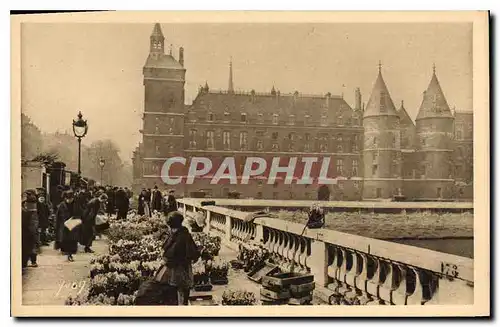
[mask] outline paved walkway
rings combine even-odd
[[[67,262],[66,256],[62,255],[59,251],[54,250],[52,244],[51,246],[42,248],[42,252],[39,256],[38,261],[39,267],[35,268],[28,267],[23,274],[23,305],[64,305],[65,301],[69,295],[75,296],[79,293],[87,291],[89,284],[89,270],[91,254],[87,254],[83,252],[83,247],[79,247],[79,252],[74,256],[75,262]],[[234,270],[230,267],[228,276],[229,285],[214,285],[213,290],[207,293],[212,295],[215,303],[221,304],[223,292],[228,289],[237,290],[244,290],[253,292],[256,296],[257,302],[260,303],[260,285],[252,281],[248,278],[243,270]],[[220,252],[220,256],[229,262],[237,257],[237,252],[223,245]],[[93,249],[98,253],[106,253],[108,249],[107,239],[99,239],[94,242]],[[316,304],[320,303],[315,300]]]
[[[85,292],[89,285],[89,275],[90,259],[92,254],[83,253],[83,247],[79,247],[79,252],[74,256],[75,262],[68,262],[66,256],[62,255],[59,251],[54,250],[53,244],[47,247],[42,247],[42,252],[38,257],[37,261],[39,266],[36,268],[29,267],[23,272],[22,283],[23,292],[22,301],[23,305],[64,305],[65,301],[69,295],[76,295],[80,292]],[[98,253],[105,253],[108,248],[106,239],[98,239],[94,242],[93,249]]]

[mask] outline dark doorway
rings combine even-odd
[[[318,192],[318,200],[323,201],[329,201],[330,197],[330,190],[327,185],[323,185],[319,187]]]

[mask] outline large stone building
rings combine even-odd
[[[245,198],[288,199],[316,199],[321,188],[334,200],[391,199],[397,196],[411,200],[472,199],[473,158],[472,147],[472,112],[457,112],[451,110],[444,96],[434,69],[415,122],[409,116],[403,104],[397,110],[382,76],[381,65],[369,99],[365,108],[359,88],[355,90],[355,102],[353,108],[340,96],[328,93],[324,95],[284,94],[272,87],[269,93],[247,92],[235,92],[233,84],[231,63],[227,90],[211,90],[207,84],[200,89],[192,105],[185,105],[184,96],[185,74],[183,48],[179,49],[178,57],[165,53],[165,39],[159,24],[155,24],[150,40],[150,51],[143,70],[145,93],[142,140],[134,153],[134,189],[137,191],[144,187],[174,188],[179,193],[189,197],[196,193],[212,197],[226,197],[231,193],[238,193]],[[246,157],[260,157],[269,162],[275,157],[280,157],[282,167],[292,157],[303,158],[307,157],[330,158],[327,176],[333,180],[332,185],[298,184],[296,179],[289,185],[280,176],[269,186],[266,179],[252,178],[247,183],[212,185],[210,181],[219,165],[227,157],[235,158],[236,174],[241,176]],[[162,167],[166,160],[175,157],[208,157],[214,163],[212,169],[203,177],[191,184],[181,183],[174,186],[165,185],[161,178]],[[180,165],[173,165],[168,172],[172,176],[186,176],[186,170]]]

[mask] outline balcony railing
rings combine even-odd
[[[225,245],[236,250],[240,243],[258,242],[268,249],[283,270],[288,270],[294,258],[297,271],[313,273],[317,287],[316,292],[329,300],[335,294],[356,296],[362,304],[382,303],[397,305],[450,304],[473,304],[474,284],[474,260],[472,259],[416,247],[323,229],[306,230],[302,236],[303,225],[274,218],[258,218],[250,222],[243,221],[248,213],[214,205],[202,206],[200,199],[178,199],[179,209],[185,213],[192,212],[203,212],[206,216],[207,222],[204,232],[219,234],[222,238]]]

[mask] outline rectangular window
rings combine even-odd
[[[230,149],[230,132],[228,131],[224,131],[223,134],[223,144],[224,150],[226,150]]]
[[[158,145],[156,145],[155,148],[156,155],[160,155],[160,146]]]
[[[442,188],[437,188],[437,196],[438,198],[442,198]]]
[[[196,136],[197,130],[195,129],[191,129],[189,132],[190,137],[189,140],[189,146],[191,149],[195,149],[196,147]]]
[[[372,176],[376,176],[377,175],[378,165],[374,164],[373,166],[372,164]]]
[[[211,113],[208,113],[207,121],[211,122],[211,120],[212,122],[214,117],[213,113],[209,112]]]
[[[241,117],[240,119],[242,123],[248,122],[247,121],[247,117],[246,113],[241,113]]]
[[[207,136],[206,134],[207,140],[207,149],[214,149],[214,131],[207,131]]]
[[[307,127],[308,124],[309,126],[311,122],[310,115],[306,114],[304,118],[304,123]]]
[[[289,124],[291,125],[295,125],[295,115],[290,115],[289,118]]]
[[[360,136],[356,135],[354,137],[352,146],[353,152],[358,152],[359,150],[359,137]]]
[[[261,137],[265,136],[264,135],[264,131],[256,131],[256,136]]]
[[[311,138],[311,137],[309,133],[306,133],[304,136],[304,140],[307,142],[309,142]]]
[[[274,125],[278,125],[278,116],[277,114],[273,114],[272,121],[272,122]]]
[[[324,153],[328,152],[328,145],[325,143],[321,143],[320,146],[320,152]]]
[[[309,152],[310,150],[310,144],[309,143],[305,143],[304,146],[304,150],[305,152]]]
[[[359,163],[357,159],[353,159],[352,164],[352,176],[358,176],[358,173]]]
[[[246,150],[247,148],[247,139],[248,133],[246,132],[240,132],[240,146],[241,150]]]
[[[343,174],[343,159],[337,159],[336,162],[336,169],[338,174],[341,175]]]
[[[258,140],[257,143],[257,150],[263,150],[263,142],[262,140]]]
[[[224,112],[224,122],[229,122],[230,120],[230,113],[228,112]]]
[[[278,132],[273,132],[272,134],[272,138],[273,140],[277,140],[278,138]]]

